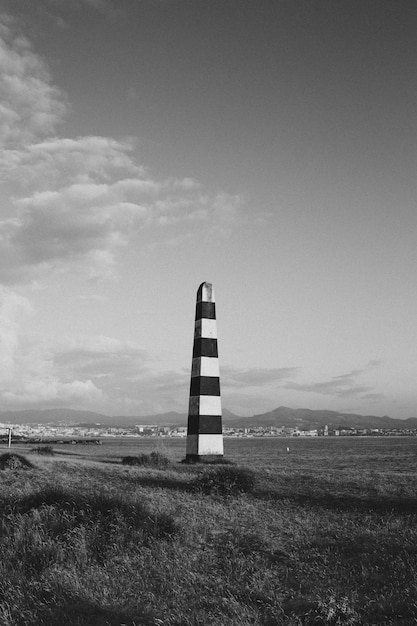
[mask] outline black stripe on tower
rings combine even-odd
[[[215,339],[200,337],[202,338],[194,338],[193,353],[193,358],[200,357],[218,357],[218,352],[217,339]]]
[[[196,303],[196,307],[195,320],[199,320],[203,318],[208,319],[216,319],[216,315],[215,304],[214,302],[208,302],[200,301]]]
[[[198,396],[202,395],[213,396],[220,396],[220,381],[219,377],[197,376],[191,378],[190,389],[190,396]]]
[[[208,434],[222,434],[222,416],[200,415],[190,415],[188,418],[188,423],[187,432],[189,435]]]

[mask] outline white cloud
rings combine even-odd
[[[114,338],[98,336],[87,336],[49,337],[29,336],[22,332],[26,316],[33,311],[29,301],[15,292],[2,288],[0,292],[0,401],[3,407],[13,409],[68,406],[106,411],[123,406],[124,397],[128,398],[131,406],[141,405],[140,390],[145,390],[151,376],[150,359],[144,351],[130,342],[122,342]],[[138,384],[142,376],[144,381]]]
[[[7,289],[0,287],[0,379],[3,383],[13,381],[16,373],[16,363],[15,361],[19,346],[19,322],[22,317],[31,312],[31,306],[27,298]]]
[[[144,168],[136,164],[131,155],[134,146],[130,140],[120,141],[107,137],[84,136],[75,138],[62,138],[54,137],[41,142],[34,143],[15,149],[3,150],[0,166],[3,177],[16,183],[23,180],[26,188],[42,190],[61,187],[66,184],[112,181],[128,177],[132,181],[143,176],[145,172]]]
[[[353,398],[375,398],[374,387],[358,383],[358,379],[363,374],[373,369],[379,365],[380,361],[370,361],[364,368],[352,370],[346,374],[340,375],[324,381],[303,383],[287,382],[285,388],[297,391],[325,395],[348,399]]]
[[[27,381],[24,386],[15,391],[7,390],[1,393],[2,405],[11,409],[20,409],[26,407],[32,408],[37,406],[44,407],[78,406],[82,407],[89,406],[95,406],[103,400],[103,393],[93,384],[91,380],[85,381],[74,381],[70,383],[62,383],[54,379],[48,379],[38,378]]]
[[[143,227],[166,227],[181,223],[210,222],[212,228],[230,227],[231,218],[235,215],[240,198],[222,193],[212,196],[201,192],[201,186],[190,178],[154,180],[142,166],[136,165],[131,155],[132,144],[101,137],[83,137],[76,139],[53,139],[13,152],[14,158],[10,160],[9,173],[10,178],[22,177],[29,189],[13,200],[14,215],[0,221],[0,259],[9,260],[0,267],[0,281],[10,283],[19,279],[26,280],[46,270],[63,268],[74,263],[84,263],[86,277],[107,278],[116,276],[116,254],[121,247],[126,246],[132,233]]]
[[[7,189],[13,189],[0,207],[0,283],[11,285],[41,277],[52,270],[60,271],[80,265],[86,278],[113,278],[117,276],[117,252],[128,244],[133,234],[143,228],[164,228],[170,241],[175,241],[179,234],[168,231],[181,223],[187,230],[202,221],[221,234],[236,218],[241,198],[224,193],[208,194],[197,181],[189,177],[157,180],[136,160],[134,140],[95,136],[64,138],[51,136],[67,108],[64,94],[53,85],[46,63],[33,50],[27,39],[18,34],[14,22],[3,17],[0,28],[0,88],[2,92],[0,140],[0,176]],[[92,3],[98,7],[103,3]]]
[[[70,406],[116,413],[125,411],[142,413],[186,407],[187,373],[160,373],[146,353],[136,346],[110,338],[96,337],[34,337],[23,332],[32,305],[17,290],[17,286],[34,280],[47,281],[52,272],[63,272],[81,268],[85,277],[91,279],[109,279],[117,276],[118,253],[130,243],[138,231],[145,228],[156,234],[155,239],[176,246],[204,222],[205,237],[209,238],[214,229],[229,229],[237,217],[242,198],[224,193],[210,193],[197,181],[189,177],[157,179],[137,160],[135,140],[96,136],[55,137],[56,127],[68,110],[65,94],[54,85],[46,63],[34,50],[29,41],[20,35],[13,20],[0,15],[0,402],[7,408]],[[90,0],[92,7],[103,8],[108,3]]]
[[[21,325],[24,325],[26,316],[32,314],[32,308],[28,299],[14,291],[1,287],[0,292],[0,400],[3,407],[10,408],[23,408],[27,406],[72,404],[96,402],[102,399],[104,393],[90,380],[81,380],[74,378],[70,380],[61,379],[55,370],[53,353],[50,347],[42,340],[32,341],[21,332]]]
[[[188,384],[188,374],[175,372],[161,372],[154,368],[156,363],[148,353],[133,343],[106,336],[72,335],[57,337],[29,337],[16,333],[8,365],[13,367],[14,375],[0,382],[0,399],[2,406],[9,409],[40,408],[67,406],[74,408],[95,410],[109,414],[144,414],[173,409],[186,410]],[[11,291],[8,296],[13,299]]]
[[[24,37],[16,33],[13,23],[3,16],[0,26],[0,92],[1,96],[0,125],[0,145],[20,146],[38,137],[47,135],[53,131],[57,123],[61,120],[67,109],[64,96],[61,90],[51,84],[51,79],[46,65],[39,55],[35,54],[29,41]]]
[[[222,374],[224,375],[225,387],[230,388],[241,388],[245,389],[249,388],[270,386],[277,387],[297,375],[300,368],[296,367],[278,368],[249,368],[245,369],[226,367],[222,367]]]

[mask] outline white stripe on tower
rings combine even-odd
[[[212,285],[208,283],[202,283],[197,292],[194,339],[190,389],[186,454],[186,459],[190,461],[206,460],[223,457],[222,413],[221,408],[219,368],[218,357],[216,318],[214,292]]]

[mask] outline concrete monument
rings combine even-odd
[[[212,284],[204,282],[200,286],[197,292],[194,338],[192,361],[186,451],[186,462],[208,461],[223,457],[223,443],[220,387],[215,300]]]

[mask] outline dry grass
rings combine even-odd
[[[173,463],[165,470],[89,460],[84,458],[32,457],[33,468],[23,471],[9,469],[0,472],[0,622],[1,626],[63,625],[164,625],[168,626],[331,625],[415,625],[417,618],[417,471],[411,462],[401,471],[379,467],[368,450],[369,471],[352,467],[329,469],[329,458],[320,450],[322,465],[312,447],[310,470],[306,469],[306,458],[286,460],[279,467],[266,459],[248,470],[240,466],[190,467]],[[250,476],[250,488],[231,488],[239,478]],[[213,488],[214,472],[219,478],[227,488]]]

